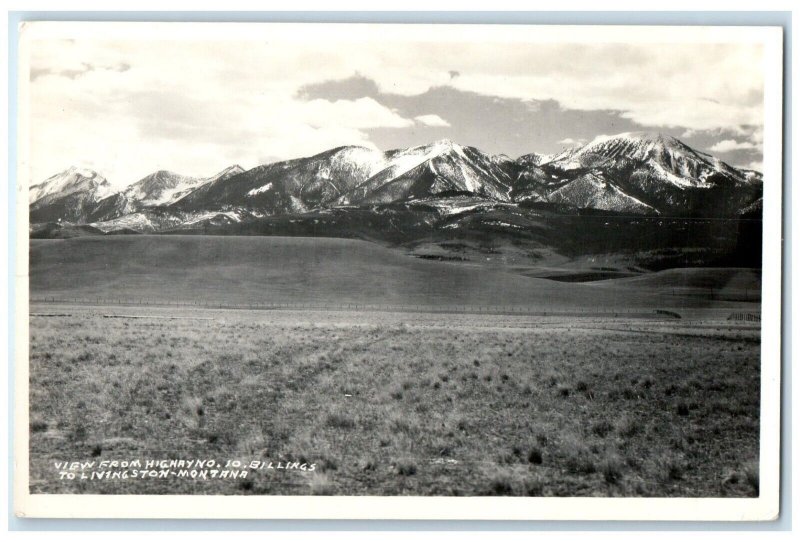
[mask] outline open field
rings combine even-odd
[[[358,240],[262,237],[136,236],[32,240],[30,254],[30,338],[31,491],[35,492],[410,495],[651,496],[753,496],[758,490],[760,273],[741,268],[679,269],[622,277],[589,260],[518,272],[510,267],[423,259]],[[216,460],[204,480],[176,467],[111,466],[100,461]],[[63,461],[95,462],[83,470],[64,471]],[[553,273],[583,282],[542,279]],[[238,473],[236,478],[217,478],[221,471]],[[136,478],[105,478],[135,471]]]
[[[142,307],[93,307],[45,304],[31,306],[31,488],[32,492],[410,495],[679,496],[751,496],[758,493],[759,327],[720,320],[577,318],[419,313],[215,310]],[[314,466],[314,470],[257,468],[238,479],[146,478],[60,481],[55,462],[137,459],[206,459]]]
[[[31,298],[80,299],[102,298],[133,302],[189,302],[209,305],[216,304],[288,303],[398,305],[439,307],[474,306],[505,306],[543,312],[586,310],[623,311],[627,309],[682,308],[757,308],[760,300],[760,274],[754,270],[733,268],[669,270],[631,278],[590,282],[565,282],[524,275],[502,267],[478,265],[466,262],[425,261],[366,241],[328,238],[176,236],[133,236],[87,237],[64,240],[31,240],[30,259]],[[539,271],[546,274],[599,273],[589,267],[582,269]]]

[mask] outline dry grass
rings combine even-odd
[[[33,492],[147,493],[609,496],[753,496],[758,492],[759,336],[711,328],[686,332],[685,323],[655,323],[636,323],[637,333],[619,321],[543,321],[525,328],[502,318],[431,315],[424,322],[414,315],[326,315],[310,313],[207,311],[215,320],[102,319],[103,310],[73,309],[65,317],[31,318],[31,488]],[[194,480],[58,481],[52,461],[124,458],[206,458],[314,463],[314,471],[253,471],[246,480]]]

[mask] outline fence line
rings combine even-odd
[[[346,311],[405,312],[458,314],[514,315],[535,316],[596,316],[662,318],[681,318],[679,307],[668,310],[657,308],[606,308],[599,310],[587,310],[577,307],[572,309],[548,310],[524,306],[504,305],[448,305],[404,304],[324,303],[297,303],[283,302],[261,303],[244,303],[224,302],[200,299],[192,301],[176,301],[147,298],[128,299],[115,297],[68,297],[47,296],[29,299],[31,303],[97,306],[153,307],[166,308],[172,307],[187,309],[195,308],[237,310],[301,310]],[[739,321],[760,321],[760,315],[744,312],[734,312],[727,319]]]
[[[710,287],[705,287],[676,286],[661,289],[655,293],[659,296],[664,297],[683,297],[722,301],[757,302],[761,302],[761,289],[753,288],[721,289]]]
[[[113,297],[69,297],[47,296],[29,299],[31,303],[96,305],[103,306],[122,306],[133,307],[140,306],[219,309],[254,310],[311,310],[411,312],[499,314],[558,314],[558,311],[544,311],[523,306],[501,305],[455,305],[397,304],[337,303],[294,303],[290,302],[246,303],[224,302],[208,300],[181,301],[159,300],[148,298],[129,299]],[[627,309],[599,311],[595,314],[640,313],[644,310]],[[584,312],[577,309],[568,313]]]
[[[741,312],[733,312],[728,318],[728,320],[738,321],[755,322],[761,322],[761,316],[758,314],[749,313]]]

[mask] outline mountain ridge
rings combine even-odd
[[[710,155],[694,149],[674,137],[652,132],[628,132],[611,136],[599,136],[586,144],[551,155],[531,153],[512,159],[504,155],[494,155],[444,139],[424,145],[385,152],[363,146],[341,146],[307,157],[260,165],[248,170],[234,164],[211,176],[199,179],[160,169],[116,193],[98,173],[73,167],[31,187],[29,198],[32,223],[57,222],[98,225],[114,222],[153,231],[215,221],[219,223],[331,210],[341,207],[372,208],[383,205],[411,204],[433,198],[443,214],[454,214],[442,203],[455,196],[474,198],[489,204],[536,205],[648,215],[713,216],[735,217],[754,208],[753,204],[761,197],[763,178],[758,172],[736,168]]]

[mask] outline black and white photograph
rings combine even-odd
[[[18,198],[18,336],[17,500],[25,515],[197,517],[352,517],[766,519],[777,515],[781,281],[781,28],[594,26],[25,22],[20,29]],[[343,511],[334,497],[356,497]]]

